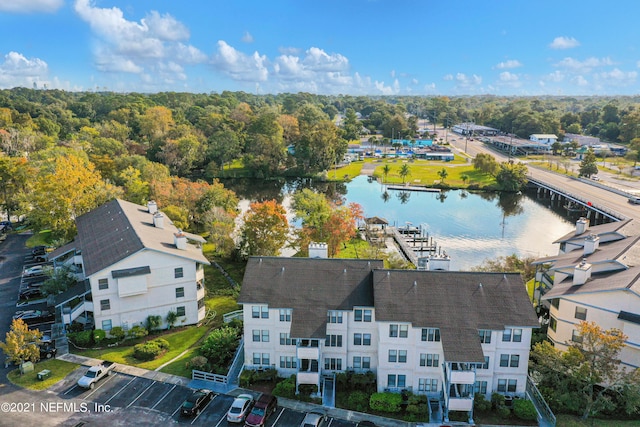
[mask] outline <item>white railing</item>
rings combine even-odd
[[[243,320],[243,310],[235,310],[237,311],[230,312],[223,315],[223,321],[224,323],[228,323],[236,319]]]
[[[192,372],[192,380],[202,380],[209,381],[225,385],[227,385],[227,376],[225,375],[216,374],[203,371],[195,370],[195,368]]]

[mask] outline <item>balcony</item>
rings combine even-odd
[[[455,398],[453,397],[449,399],[448,406],[448,411],[470,411],[473,407],[473,403],[474,403],[472,398]]]
[[[320,351],[319,347],[297,347],[297,352],[296,354],[298,359],[306,359],[319,360],[320,358]]]
[[[296,377],[298,385],[299,384],[315,384],[315,385],[319,384],[320,378],[320,373],[318,372],[298,372]]]
[[[475,371],[451,371],[450,383],[455,384],[475,384]]]

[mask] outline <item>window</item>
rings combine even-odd
[[[177,278],[182,278],[184,274],[183,269],[184,268],[180,267],[174,269],[174,277]]]
[[[582,320],[586,320],[587,313],[587,309],[586,308],[580,307],[577,306],[575,309],[575,318],[578,319]]]
[[[280,309],[279,312],[279,320],[283,322],[291,322],[292,309]]]
[[[269,342],[269,330],[252,330],[252,338],[253,342]]]
[[[522,338],[522,329],[514,329],[508,328],[503,331],[502,340],[504,342],[521,342]]]
[[[512,331],[511,329],[506,329],[503,331],[502,340],[504,342],[509,342],[511,341],[511,337]]]
[[[388,362],[395,363],[397,362],[397,350],[389,350],[388,353]]]
[[[407,361],[407,351],[405,350],[399,350],[398,353],[398,362],[401,363],[406,363]]]
[[[418,389],[418,391],[427,392],[437,392],[438,390],[438,381],[437,379],[425,378],[419,378]]]
[[[198,310],[199,310],[205,306],[205,304],[204,297],[202,298],[201,299],[197,301],[197,306]]]
[[[438,342],[440,341],[440,332],[438,328],[423,328],[422,331],[422,335],[421,340],[423,341]]]
[[[560,301],[560,299],[559,298],[555,298],[551,300],[551,305],[557,309],[559,309]]]
[[[519,367],[519,358],[520,356],[516,354],[508,355],[510,354],[501,354],[500,359],[500,366],[503,367],[510,367],[515,368]]]
[[[549,327],[552,331],[556,332],[557,326],[557,321],[554,317],[550,317],[549,326]]]
[[[297,368],[297,358],[293,356],[280,356],[280,368]]]
[[[343,323],[343,314],[341,311],[329,310],[327,316],[327,322],[330,323]]]
[[[516,392],[517,386],[517,380],[515,379],[509,379],[507,385],[507,392]]]
[[[326,337],[325,346],[330,347],[342,347],[342,335],[327,335]]]
[[[106,310],[110,310],[110,301],[109,299],[105,299],[100,301],[100,307],[102,311]]]
[[[489,369],[489,363],[490,357],[488,356],[484,356],[485,362],[483,363],[471,363],[472,368],[473,366],[477,369]]]
[[[574,342],[578,343],[582,343],[583,342],[583,338],[582,337],[577,330],[573,330],[572,332],[572,336],[571,340]]]
[[[500,392],[516,392],[517,386],[517,380],[515,379],[500,379],[498,380],[498,384],[497,391]]]
[[[353,356],[353,368],[356,369],[370,369],[370,357]]]
[[[268,319],[269,318],[268,307],[269,306],[261,306],[261,318],[266,319]]]
[[[404,325],[392,324],[390,325],[389,326],[389,336],[392,337],[397,337],[404,338],[408,337],[408,325]]]
[[[252,318],[260,318],[260,307],[258,306],[252,306]]]
[[[420,366],[433,367],[438,367],[439,365],[439,354],[420,354]]]
[[[324,361],[325,369],[328,370],[342,370],[342,359],[338,358],[325,358]]]
[[[110,331],[112,328],[112,319],[102,320],[102,330],[106,331]]]
[[[370,346],[371,344],[371,334],[367,334],[355,333],[354,336],[354,345],[363,345]]]
[[[497,391],[500,392],[506,392],[507,379],[499,379],[498,382]]]
[[[371,367],[371,358],[369,357],[362,357],[362,368],[365,369],[370,369]]]
[[[513,333],[512,340],[514,342],[521,342],[522,340],[522,329],[513,329]]]
[[[269,315],[268,314],[268,306],[252,306],[252,318],[263,318],[268,319]]]
[[[487,393],[487,381],[476,381],[474,385],[474,393],[478,393],[485,394]]]
[[[406,375],[402,375],[390,374],[388,376],[388,387],[397,387],[401,388],[406,386]]]
[[[108,278],[98,279],[98,289],[100,290],[104,290],[108,289]]]
[[[176,307],[176,312],[177,316],[185,316],[186,314],[186,310],[185,306],[178,306],[180,307]]]
[[[289,333],[280,333],[280,345],[295,345],[296,343],[295,339],[291,339]]]
[[[175,289],[176,298],[181,298],[185,296],[185,294],[184,287],[179,287]]]
[[[372,310],[370,309],[355,309],[354,314],[354,321],[359,322],[371,322],[372,320]]]
[[[253,353],[253,364],[256,365],[270,365],[270,357],[269,353]]]
[[[491,342],[491,331],[489,330],[479,330],[479,335],[481,343],[486,344],[492,343]]]

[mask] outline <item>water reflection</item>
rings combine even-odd
[[[416,192],[402,191],[394,194],[376,181],[368,182],[366,177],[360,176],[347,183],[332,183],[303,180],[256,182],[224,181],[225,185],[238,193],[238,197],[253,200],[283,199],[286,195],[303,188],[310,188],[328,195],[334,200],[342,200],[347,203],[354,202],[361,204],[366,217],[378,216],[385,219],[392,225],[403,225],[408,221],[417,226],[422,225],[426,230],[451,257],[451,268],[457,270],[467,270],[486,260],[515,253],[521,256],[540,257],[557,253],[558,249],[552,242],[574,228],[574,220],[569,221],[558,213],[548,209],[525,194],[480,192],[454,190],[439,192]]]

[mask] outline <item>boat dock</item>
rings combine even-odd
[[[385,187],[389,190],[405,191],[426,192],[432,192],[439,193],[441,189],[420,186],[402,185],[388,185]]]
[[[425,253],[434,254],[438,251],[438,246],[433,237],[429,235],[423,227],[413,227],[407,226],[405,227],[388,227],[387,230],[389,234],[394,240],[400,252],[406,259],[417,267],[420,265],[419,258],[423,257]]]

